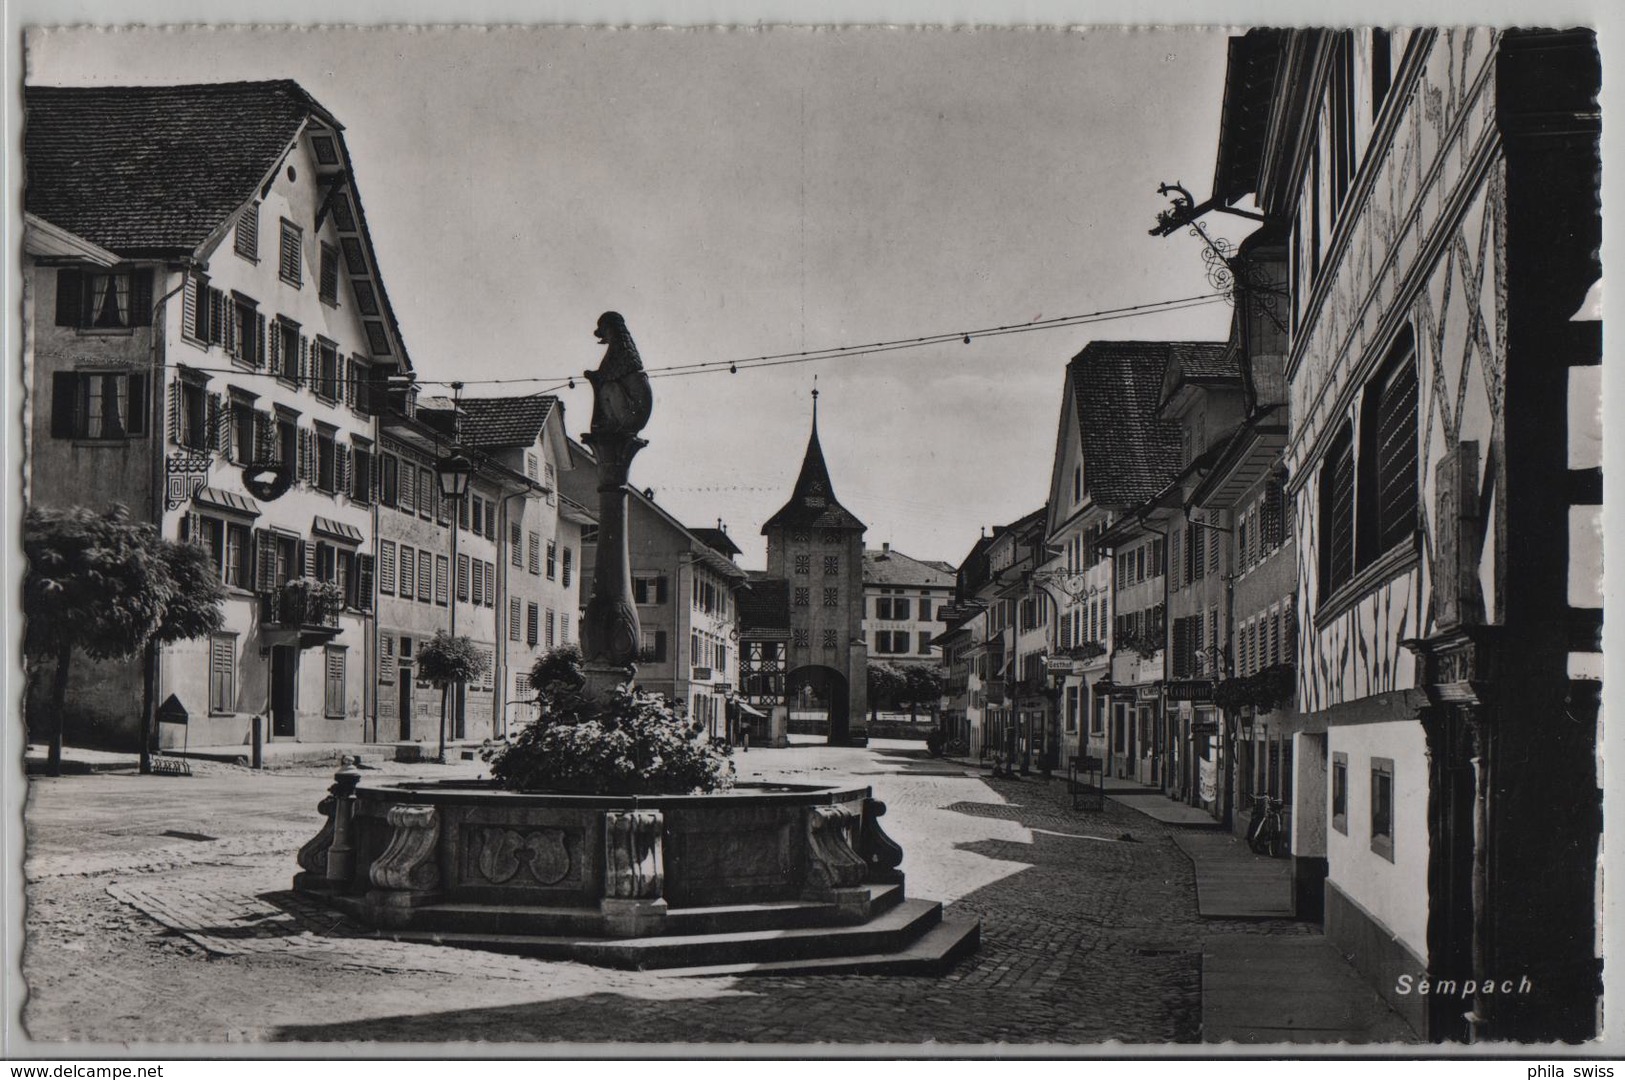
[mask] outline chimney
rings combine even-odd
[[[890,548],[889,542],[882,542],[882,555],[889,554]]]

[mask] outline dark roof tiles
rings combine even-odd
[[[1182,468],[1182,446],[1178,424],[1157,418],[1166,367],[1176,352],[1193,355],[1207,349],[1223,350],[1223,344],[1128,341],[1096,341],[1086,346],[1069,364],[1077,420],[1082,441],[1085,485],[1091,497],[1102,506],[1125,508],[1133,506],[1161,490]]]
[[[280,80],[198,85],[125,87],[27,87],[25,93],[26,210],[120,254],[193,252],[251,197],[291,144],[308,116],[321,109],[295,81]]]
[[[952,587],[956,581],[955,570],[946,570],[939,564],[914,559],[894,549],[882,550],[867,549],[864,553],[864,565],[863,580],[865,585],[876,585],[938,587]]]
[[[461,441],[471,446],[486,448],[531,446],[538,440],[558,400],[553,396],[528,396],[493,398],[463,398],[458,403],[461,414],[460,429]]]

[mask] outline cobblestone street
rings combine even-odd
[[[908,892],[983,919],[981,949],[941,978],[878,976],[679,978],[383,940],[288,892],[295,848],[318,823],[313,808],[329,777],[316,771],[263,774],[217,765],[186,781],[111,775],[37,782],[31,794],[26,1026],[36,1040],[171,1043],[256,1040],[767,1043],[1161,1043],[1199,1040],[1201,936],[1212,932],[1304,933],[1300,924],[1199,920],[1190,862],[1172,842],[1168,827],[1108,800],[1104,811],[1073,812],[1062,781],[991,781],[916,751],[878,745],[866,751],[803,747],[740,756],[744,777],[866,782],[890,805],[884,824],[904,848]]]

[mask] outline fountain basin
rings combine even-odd
[[[746,785],[707,795],[610,796],[506,791],[484,782],[363,782],[358,771],[342,770],[320,809],[328,820],[301,852],[294,887],[396,936],[629,966],[675,966],[781,958],[837,957],[850,946],[884,953],[909,948],[941,924],[940,904],[903,899],[902,850],[879,826],[885,807],[866,785]],[[952,935],[954,949],[975,948],[974,928]]]

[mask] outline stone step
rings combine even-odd
[[[861,924],[622,939],[473,932],[406,930],[386,932],[393,939],[528,955],[546,959],[569,959],[626,969],[648,969],[762,962],[897,952],[903,949],[941,922],[941,904],[934,901],[906,900]]]
[[[807,974],[847,974],[942,975],[979,947],[981,920],[972,917],[944,915],[941,922],[899,951],[751,963],[714,965],[660,970],[660,975],[670,977],[761,976]]]
[[[829,902],[792,900],[670,909],[662,935],[710,935],[833,925],[867,920],[897,905],[904,898],[901,884],[870,884],[867,911],[854,920],[852,910]],[[596,909],[559,906],[545,907],[444,901],[412,909],[410,930],[431,932],[480,933],[544,937],[566,935],[597,936],[602,920]]]

